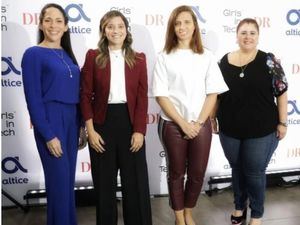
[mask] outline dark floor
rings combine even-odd
[[[263,225],[300,225],[300,185],[288,188],[280,187],[276,187],[268,188],[266,193],[265,214],[263,220]],[[232,192],[228,189],[215,194],[211,198],[205,194],[201,194],[197,206],[194,210],[194,216],[197,225],[230,225],[229,216],[232,210]],[[2,209],[2,225],[45,225],[45,206],[40,206],[38,207],[31,207],[28,213],[23,213],[23,211],[17,208],[7,209]],[[153,225],[173,225],[174,221],[173,214],[168,205],[168,197],[157,197],[151,199],[153,219]],[[77,207],[78,217],[78,225],[95,225],[95,207],[91,206],[87,207]],[[118,225],[123,225],[121,207],[121,203],[119,206],[119,217],[120,219]]]

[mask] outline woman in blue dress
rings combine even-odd
[[[47,225],[77,225],[74,193],[75,171],[77,154],[79,126],[78,106],[79,98],[79,83],[80,71],[78,66],[71,47],[70,36],[68,28],[68,18],[62,7],[56,4],[48,4],[41,10],[39,21],[39,45],[28,48],[23,55],[22,64],[24,90],[28,109],[34,129],[34,135],[38,151],[40,156],[44,171],[47,196]]]

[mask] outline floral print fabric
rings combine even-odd
[[[272,76],[272,83],[274,96],[278,97],[286,91],[288,87],[288,85],[286,77],[282,67],[281,66],[278,59],[276,59],[274,55],[272,53],[268,53],[267,55],[267,59],[266,63],[268,67],[269,71],[269,72]]]

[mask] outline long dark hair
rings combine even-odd
[[[197,19],[191,7],[184,5],[183,5],[174,9],[171,14],[169,18],[167,27],[165,45],[164,47],[164,51],[168,54],[178,47],[178,39],[175,33],[175,23],[177,18],[180,13],[185,12],[189,12],[192,17],[195,29],[190,44],[190,48],[193,52],[201,54],[204,52],[200,34],[200,30],[198,24]]]
[[[113,10],[108,12],[104,15],[100,21],[99,32],[100,30],[100,39],[98,43],[98,46],[99,54],[96,58],[96,62],[101,68],[105,67],[109,57],[108,40],[105,34],[105,29],[110,19],[114,18],[115,17],[120,17],[123,21],[125,25],[126,31],[126,37],[123,43],[122,50],[126,51],[125,52],[125,61],[127,65],[131,68],[134,66],[136,58],[136,54],[134,50],[132,49],[131,45],[133,41],[132,36],[129,30],[129,25],[128,21],[124,15],[120,12],[116,10]]]
[[[70,33],[69,28],[63,35],[61,39],[61,44],[62,48],[66,51],[71,58],[74,63],[74,64],[78,65],[78,64],[72,49],[70,37]],[[64,18],[64,22],[66,26],[67,25],[69,20],[67,15],[64,10],[60,5],[53,3],[48,3],[50,4],[46,4],[42,9],[39,18],[39,24],[41,25],[43,22],[44,17],[47,9],[50,8],[55,8],[59,10],[62,14]],[[38,35],[38,43],[40,43],[45,39],[43,31],[40,29],[39,28]]]

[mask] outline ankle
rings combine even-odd
[[[175,215],[175,224],[178,225],[185,225],[184,214],[184,210],[176,210],[174,211]]]
[[[234,210],[232,213],[233,216],[235,217],[239,217],[243,215],[243,211],[241,210]]]
[[[195,224],[192,214],[192,208],[186,208],[184,209],[184,213],[185,221],[186,225],[195,225]]]
[[[192,208],[184,208],[184,216],[191,216],[192,214]]]
[[[262,219],[260,218],[251,218],[250,221],[249,225],[261,225],[262,223]]]

